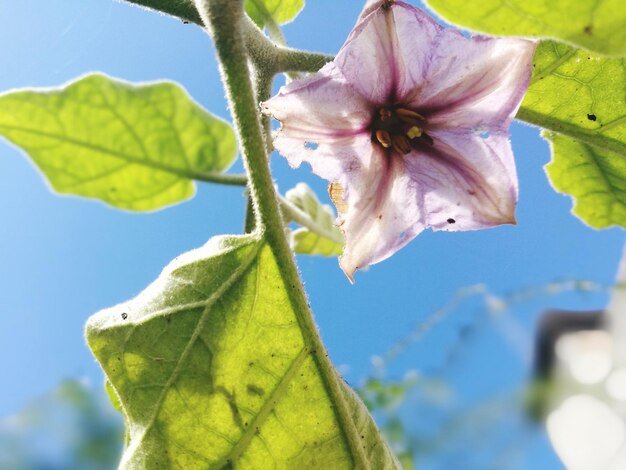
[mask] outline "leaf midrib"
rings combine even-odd
[[[181,169],[167,165],[151,159],[146,159],[121,152],[117,150],[104,147],[67,136],[50,133],[44,131],[32,129],[20,126],[13,126],[4,124],[0,124],[0,130],[6,138],[19,147],[23,146],[15,141],[4,133],[5,130],[26,133],[55,140],[103,154],[112,158],[116,158],[124,161],[128,163],[148,167],[153,169],[170,173],[186,179],[206,180],[208,178],[220,178],[220,176],[226,176],[218,173],[208,173]]]
[[[525,107],[521,107],[515,118],[526,122],[557,133],[567,136],[591,146],[605,151],[609,151],[618,155],[626,158],[626,143],[599,133],[595,130],[589,131],[557,118],[553,118]],[[612,128],[626,123],[626,120],[622,121],[625,117],[621,117],[616,120],[617,124],[612,123]]]
[[[251,252],[248,257],[220,286],[205,302],[205,307],[193,331],[170,376],[164,385],[163,389],[154,405],[154,411],[142,429],[142,433],[132,444],[136,449],[147,435],[149,430],[153,427],[161,410],[161,406],[167,393],[177,379],[185,363],[186,359],[189,355],[208,319],[211,308],[247,271],[253,264],[257,257],[264,243],[258,239],[255,243],[256,247]]]

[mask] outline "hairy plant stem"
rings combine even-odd
[[[187,171],[182,174],[197,181],[235,186],[245,186],[247,183],[247,176],[244,174],[228,174],[200,172]]]
[[[252,86],[244,31],[245,17],[243,10],[243,0],[194,0],[205,24],[211,28],[216,48],[222,76],[234,121],[244,161],[249,177],[249,188],[255,210],[257,231],[265,238],[274,255],[286,289],[299,323],[305,343],[317,364],[330,397],[334,405],[338,420],[354,461],[354,468],[365,469],[370,467],[342,388],[341,380],[331,364],[315,324],[284,229],[283,221],[269,166],[258,110]]]
[[[244,14],[241,24],[241,30],[249,53],[252,60],[256,65],[265,64],[272,67],[274,73],[303,71],[304,72],[315,72],[327,62],[331,61],[333,57],[328,55],[285,47],[277,44],[265,36],[261,30]],[[192,23],[208,29],[209,34],[213,35],[210,25],[205,25],[193,0],[124,0],[131,3],[151,10],[155,10],[177,18],[186,23]]]

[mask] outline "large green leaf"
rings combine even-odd
[[[0,95],[0,135],[22,148],[42,171],[56,191],[99,199],[115,207],[137,211],[153,210],[190,198],[194,192],[193,179],[219,179],[218,174],[230,166],[237,154],[234,133],[228,124],[206,112],[177,85],[169,82],[135,85],[115,80],[100,74],[92,74],[58,89],[13,91]]]
[[[286,23],[292,21],[302,9],[305,3],[305,0],[245,0],[245,6],[246,12],[256,24],[262,27],[270,19],[279,24]]]
[[[601,228],[616,225],[626,226],[626,65],[624,59],[612,59],[594,55],[556,42],[542,42],[538,48],[534,58],[534,69],[530,86],[517,117],[523,120],[547,129],[560,135],[547,134],[549,139],[553,141],[553,162],[546,167],[555,188],[572,195],[576,200],[575,213],[591,226]]]
[[[365,407],[334,370],[330,372],[320,365],[324,352],[315,350],[307,342],[298,312],[294,311],[271,250],[263,241],[251,236],[217,237],[203,247],[179,257],[167,267],[156,281],[135,299],[94,315],[88,322],[86,330],[87,340],[119,399],[129,427],[129,442],[121,465],[127,468],[246,468],[351,469],[356,453],[366,455],[372,469],[397,468],[397,463],[379,434]],[[352,417],[346,422],[337,411],[339,401],[346,404]],[[330,397],[334,386],[340,395]]]
[[[566,41],[583,48],[610,55],[626,55],[626,9],[622,0],[483,0],[479,2],[463,0],[427,0],[428,5],[450,22],[479,31],[497,35],[548,37]]]
[[[304,226],[291,232],[291,240],[295,253],[302,254],[332,256],[337,256],[342,253],[344,242],[343,234],[334,222],[336,217],[330,206],[321,204],[314,192],[305,183],[300,183],[294,188],[286,192],[286,200],[297,208],[299,212],[292,211],[285,213],[285,218],[293,221]]]

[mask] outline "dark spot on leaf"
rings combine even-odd
[[[124,312],[124,313],[121,314],[121,318],[124,320],[126,320],[128,318],[128,314]]]
[[[451,218],[448,218],[447,221],[448,224],[454,224],[456,222],[455,219]]]
[[[265,394],[264,389],[253,384],[248,384],[247,387],[247,391],[249,395],[257,396],[261,397]]]
[[[587,119],[592,121],[596,121],[596,119],[597,119],[595,114],[587,114]]]
[[[592,35],[593,33],[593,25],[588,25],[584,27],[583,32],[588,35]]]

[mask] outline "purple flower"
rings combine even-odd
[[[508,129],[528,86],[535,43],[520,39],[465,37],[455,30],[443,28],[423,12],[401,1],[376,2],[365,12],[334,60],[313,76],[290,83],[263,105],[263,110],[283,123],[274,143],[276,149],[287,158],[293,168],[307,161],[316,174],[330,181],[329,192],[339,212],[339,223],[347,242],[339,264],[351,281],[356,270],[381,261],[396,252],[427,227],[437,230],[457,231],[481,229],[514,222],[518,188]]]

